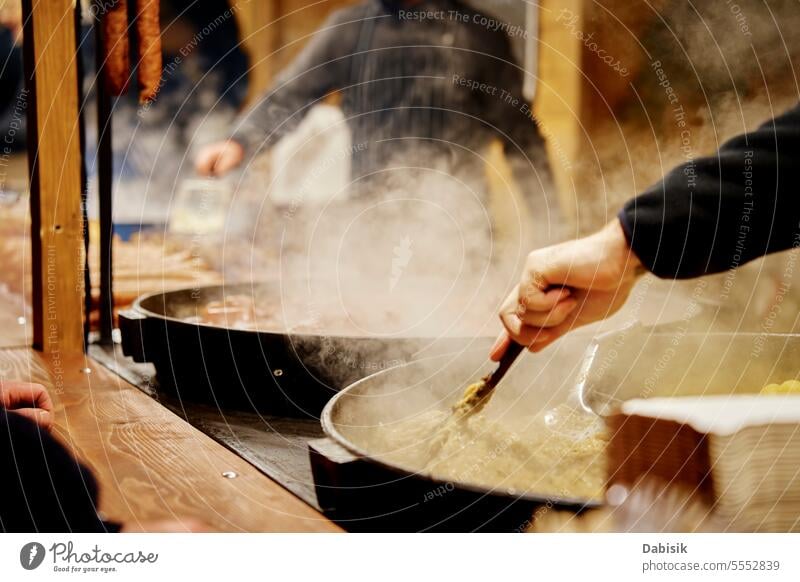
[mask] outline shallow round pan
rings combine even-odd
[[[381,372],[356,382],[335,396],[323,410],[322,423],[327,435],[353,454],[379,467],[410,478],[429,481],[432,487],[436,484],[482,495],[506,497],[509,501],[528,501],[534,506],[543,505],[580,509],[599,505],[595,500],[555,496],[544,492],[510,490],[500,485],[493,487],[467,480],[452,480],[428,472],[424,466],[402,465],[382,457],[377,433],[398,422],[405,421],[432,409],[447,410],[459,398],[465,387],[491,369],[485,347],[421,360]],[[578,405],[576,382],[586,348],[591,344],[593,335],[574,334],[563,339],[540,354],[524,354],[501,383],[484,413],[500,420],[516,418],[520,415],[533,415],[566,402]]]
[[[315,333],[294,332],[285,329],[271,328],[254,330],[236,329],[186,320],[209,302],[242,293],[279,306],[282,298],[280,282],[266,282],[184,289],[147,295],[138,299],[131,309],[119,313],[123,352],[138,362],[152,362],[156,368],[159,391],[189,401],[242,410],[254,410],[264,414],[318,418],[323,406],[333,394],[354,381],[382,369],[413,360],[420,353],[446,353],[460,349],[472,342],[472,338],[350,335],[330,329]]]

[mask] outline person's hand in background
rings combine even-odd
[[[195,158],[195,168],[199,175],[220,177],[239,166],[245,158],[245,152],[243,146],[239,143],[233,140],[227,140],[210,144],[205,146],[200,150]]]
[[[0,380],[0,407],[26,417],[33,421],[43,429],[51,430],[53,422],[53,406],[51,398],[45,387],[40,384],[16,381]]]
[[[23,25],[22,9],[21,2],[0,2],[0,25],[10,31],[16,45],[22,45]]]
[[[519,286],[509,295],[501,310],[500,317],[505,330],[492,349],[490,356],[492,360],[499,361],[512,340],[534,351],[539,351],[572,329],[607,318],[616,312],[623,305],[642,270],[640,262],[630,249],[619,221],[615,220],[600,231],[590,236],[530,252]]]

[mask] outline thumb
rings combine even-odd
[[[507,332],[503,331],[497,339],[490,351],[490,359],[493,361],[498,362],[508,349],[512,341]]]

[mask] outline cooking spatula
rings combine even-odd
[[[495,371],[467,387],[462,397],[453,407],[453,416],[465,417],[480,412],[489,401],[497,385],[501,381],[518,357],[524,350],[523,346],[512,341],[499,362]]]
[[[494,372],[490,373],[479,381],[468,386],[461,398],[452,408],[450,413],[443,421],[440,426],[434,433],[435,437],[429,448],[426,469],[434,462],[450,440],[460,429],[460,425],[469,417],[480,411],[486,406],[498,384],[503,378],[525,348],[516,342],[511,342]]]

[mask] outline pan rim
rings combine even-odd
[[[141,304],[157,297],[162,297],[165,304],[168,296],[183,293],[190,293],[229,288],[244,288],[268,285],[276,282],[269,280],[248,282],[228,283],[195,287],[183,287],[166,291],[158,291],[141,295],[135,299],[130,308],[137,313],[151,319],[167,321],[176,324],[195,327],[199,327],[226,332],[248,333],[261,334],[283,337],[300,337],[318,339],[334,339],[364,341],[392,341],[421,340],[434,342],[441,341],[452,341],[461,342],[474,339],[474,336],[458,335],[449,336],[425,335],[383,336],[376,335],[351,334],[334,331],[324,332],[297,332],[287,329],[266,328],[262,329],[244,329],[201,322],[188,322],[172,315],[162,314],[145,307]]]
[[[347,397],[369,380],[374,381],[377,377],[397,371],[403,368],[424,362],[452,356],[445,354],[426,358],[420,358],[405,364],[377,372],[357,381],[335,394],[324,407],[320,417],[320,422],[326,435],[359,459],[400,474],[404,477],[421,477],[429,480],[435,485],[451,485],[463,490],[487,496],[500,497],[531,502],[538,505],[550,505],[581,510],[598,508],[604,505],[602,501],[576,497],[569,497],[528,492],[516,493],[513,488],[491,488],[455,479],[447,479],[406,467],[401,464],[380,459],[346,438],[338,429],[333,418],[334,411],[342,399]]]
[[[407,477],[420,476],[429,480],[436,485],[452,484],[462,489],[486,495],[509,497],[513,496],[499,488],[493,490],[486,487],[454,479],[445,479],[391,462],[379,458],[352,442],[339,431],[333,418],[334,411],[342,399],[348,397],[368,381],[374,381],[376,377],[394,372],[400,369],[427,361],[444,358],[448,354],[439,355],[428,358],[420,358],[405,364],[376,372],[357,381],[335,394],[324,407],[320,417],[320,421],[325,434],[349,452],[359,458]],[[526,492],[512,495],[516,498],[540,504],[549,504],[582,509],[602,508],[605,504],[601,501],[574,497],[552,496]],[[687,336],[724,337],[737,336],[754,337],[760,335],[759,332],[734,332],[713,330],[715,331],[689,331]],[[665,327],[670,324],[660,324],[652,326],[641,326],[645,329],[650,328],[655,335],[670,335]],[[619,330],[611,330],[595,335],[590,348],[604,338],[619,333]],[[788,338],[800,338],[800,333],[788,332],[772,332],[769,336]],[[575,334],[581,334],[580,330]]]

